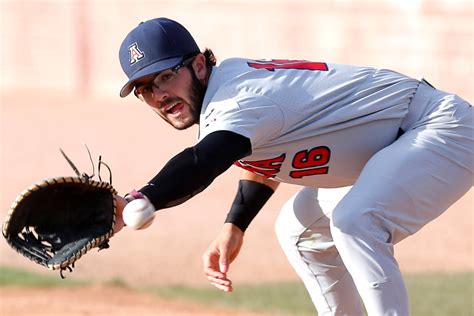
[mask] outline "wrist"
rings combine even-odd
[[[124,196],[124,198],[128,203],[136,199],[143,199],[145,197],[142,193],[135,190],[132,190]]]
[[[123,199],[128,203],[135,200],[142,199],[144,200],[151,205],[153,205],[153,206],[156,211],[156,208],[147,196],[139,191],[133,190],[131,191],[125,195]]]
[[[244,231],[236,225],[230,222],[225,222],[222,228],[223,231],[234,234],[235,233],[243,235],[244,233]]]
[[[148,197],[144,194],[139,191],[133,190],[132,190],[124,196],[124,199],[128,202],[130,202],[137,199],[145,199],[149,201]]]

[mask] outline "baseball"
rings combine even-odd
[[[155,214],[155,209],[153,205],[146,199],[136,199],[128,203],[125,207],[122,214],[124,223],[129,227],[136,230],[144,229],[150,226],[154,220]]]

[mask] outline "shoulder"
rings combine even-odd
[[[221,84],[231,79],[235,79],[242,75],[252,71],[252,68],[250,68],[248,63],[252,61],[244,58],[230,58],[224,60],[217,66],[213,67],[211,75],[211,80],[212,82],[212,77],[217,78]],[[223,78],[225,81],[222,81]]]
[[[253,76],[249,74],[253,69],[248,66],[248,64],[251,60],[243,58],[231,58],[223,60],[218,66],[213,67],[209,79],[204,101],[204,105],[217,100],[234,98],[242,92],[242,86],[249,84],[249,78]]]

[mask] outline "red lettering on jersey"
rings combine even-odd
[[[290,176],[293,178],[301,178],[305,176],[317,175],[324,174],[328,174],[329,167],[325,166],[329,161],[331,152],[329,148],[325,146],[319,146],[321,147],[316,147],[310,150],[303,150],[295,154],[292,163],[293,168],[298,169],[290,172]]]
[[[261,175],[268,178],[274,177],[280,170],[281,166],[285,159],[285,153],[277,157],[269,159],[257,161],[246,161],[240,160],[234,163],[235,165],[256,174]]]
[[[326,63],[320,62],[314,62],[303,60],[293,60],[277,59],[273,59],[270,61],[264,61],[262,60],[254,62],[255,63],[248,62],[248,65],[253,68],[260,69],[266,69],[270,71],[274,71],[276,69],[292,69],[309,70],[324,71],[328,71],[328,67]]]

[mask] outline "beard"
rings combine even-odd
[[[193,124],[199,124],[199,119],[207,87],[205,84],[201,83],[192,69],[190,69],[192,80],[191,86],[190,103],[190,107],[192,114],[193,120]]]
[[[178,130],[184,130],[194,125],[195,124],[199,124],[200,113],[202,108],[203,102],[207,88],[206,85],[201,83],[195,74],[192,68],[189,68],[192,80],[191,83],[189,98],[189,102],[186,103],[189,109],[190,115],[183,120],[179,120],[179,122],[175,122],[171,121],[164,117],[160,115],[164,120]],[[166,103],[172,103],[177,101],[184,102],[181,98],[170,98]]]

